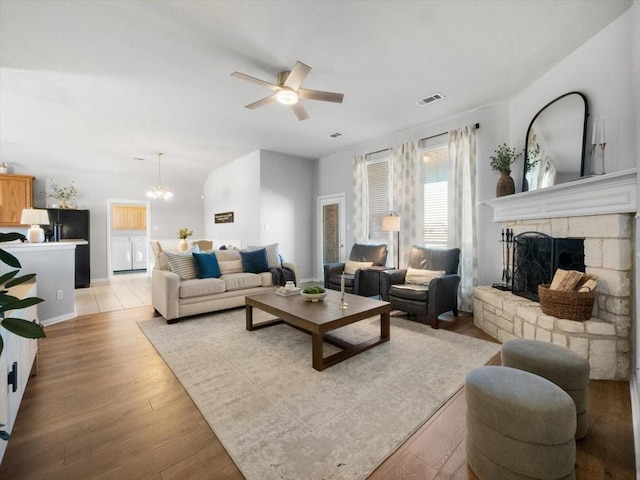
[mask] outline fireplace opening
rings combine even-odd
[[[585,272],[584,253],[584,239],[568,238],[555,238],[539,232],[525,232],[513,237],[513,262],[512,293],[534,301],[539,301],[538,290],[538,284],[550,284],[557,269],[574,270]]]

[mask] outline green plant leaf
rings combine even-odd
[[[21,234],[16,232],[10,232],[6,233],[0,233],[0,242],[8,242],[24,238],[24,235]]]
[[[22,319],[14,318],[5,318],[1,324],[8,331],[24,338],[29,338],[33,339],[46,337],[43,327],[39,324]]]
[[[21,300],[15,297],[6,296],[16,300],[3,304],[0,300],[0,312],[5,311],[19,309],[23,309],[40,303],[44,301],[43,299],[35,297],[29,297]]]
[[[2,336],[0,336],[0,357],[2,354],[3,349],[4,345],[4,342],[2,338]]]
[[[6,283],[5,287],[8,288],[24,283],[34,278],[35,278],[36,274],[28,274],[23,276],[14,279],[9,282]]]
[[[21,265],[18,259],[14,256],[2,249],[0,249],[0,261],[14,268],[21,268]]]
[[[0,285],[4,285],[7,281],[14,277],[19,272],[18,270],[14,270],[14,271],[9,272],[1,276],[0,277]]]
[[[7,441],[9,440],[11,435],[6,431],[2,430],[1,432],[0,430],[0,439]]]

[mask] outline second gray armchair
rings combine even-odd
[[[330,289],[341,291],[341,278],[344,272],[345,282],[345,292],[365,296],[373,296],[380,294],[379,276],[369,276],[361,274],[366,268],[356,268],[358,263],[366,264],[372,267],[384,268],[387,258],[387,246],[384,244],[376,245],[360,244],[356,243],[352,247],[347,264],[343,263],[331,263],[323,265],[324,275],[324,287]],[[352,267],[347,269],[345,273],[345,267]],[[375,285],[371,284],[375,281]]]
[[[458,288],[460,281],[458,269],[460,250],[456,248],[450,249],[438,249],[413,246],[410,251],[407,269],[397,270],[389,270],[382,273],[382,299],[390,302],[392,310],[401,310],[417,316],[420,320],[429,322],[432,328],[439,328],[438,316],[452,310],[454,315],[458,316],[457,301]]]

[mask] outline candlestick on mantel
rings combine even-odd
[[[600,144],[604,144],[606,143],[605,136],[605,126],[604,117],[601,117],[601,135]]]
[[[596,141],[597,137],[597,118],[595,118],[593,123],[592,140],[592,145],[594,145],[598,142]]]

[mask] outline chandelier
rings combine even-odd
[[[158,153],[158,185],[150,188],[146,193],[146,196],[152,199],[163,199],[167,200],[173,197],[173,194],[168,187],[162,184],[161,177],[161,166],[160,164],[162,153]]]

